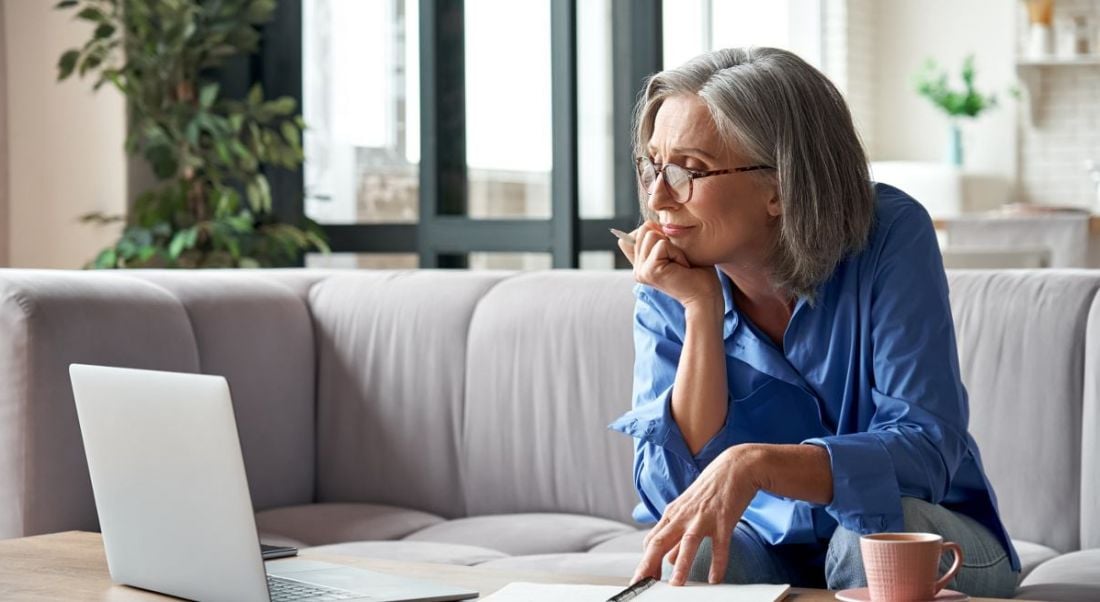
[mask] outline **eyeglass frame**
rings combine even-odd
[[[690,169],[674,163],[668,162],[659,164],[644,156],[635,157],[636,173],[640,187],[646,192],[647,196],[652,197],[656,190],[655,186],[658,178],[661,180],[671,198],[680,204],[685,204],[693,198],[694,180],[711,176],[771,169],[775,169],[774,166],[761,164],[725,169],[699,171]],[[664,171],[670,164],[688,173],[689,190],[686,198],[682,201],[678,199],[676,193],[664,175]],[[653,168],[656,174],[652,193],[647,189],[643,180],[643,161],[648,162]]]

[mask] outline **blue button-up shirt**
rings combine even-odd
[[[654,522],[722,450],[741,443],[816,444],[828,450],[833,477],[833,500],[825,506],[758,492],[742,518],[770,544],[807,543],[826,540],[839,524],[859,533],[903,530],[902,496],[919,498],[972,517],[998,536],[1019,571],[1019,560],[998,515],[995,493],[984,472],[977,444],[968,432],[968,396],[961,380],[946,277],[932,222],[924,208],[902,191],[876,183],[876,220],[865,250],[841,262],[829,279],[820,286],[814,303],[798,299],[780,348],[736,309],[728,276],[717,270],[725,301],[723,332],[729,397],[726,424],[697,454],[692,454],[671,414],[671,396],[685,331],[684,310],[678,301],[652,287],[637,284],[634,323],[635,357],[632,410],[611,424],[611,428],[636,437],[634,481],[641,500],[633,515],[640,523]]]

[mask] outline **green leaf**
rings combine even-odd
[[[255,106],[261,104],[263,101],[263,95],[262,86],[258,83],[253,85],[248,94],[247,99],[248,104]]]
[[[115,26],[109,23],[102,23],[94,30],[94,39],[106,39],[111,37],[116,30]]]
[[[188,228],[176,232],[169,245],[168,252],[171,259],[178,259],[184,250],[193,247],[196,234],[195,228]]]
[[[300,131],[296,125],[288,121],[284,121],[281,125],[281,131],[285,140],[294,148],[296,149],[301,146]]]
[[[214,142],[215,150],[220,160],[227,165],[232,165],[233,162],[227,144],[221,139],[216,139]]]
[[[200,127],[199,119],[197,118],[189,122],[185,129],[185,137],[188,144],[193,147],[197,147],[199,143]]]
[[[266,103],[265,108],[277,115],[288,115],[294,112],[296,105],[296,101],[290,97],[280,97],[279,99]]]
[[[263,174],[258,174],[255,179],[260,191],[262,207],[262,213],[270,213],[272,208],[270,187],[267,179]]]
[[[80,56],[80,52],[74,49],[65,52],[61,57],[58,64],[59,73],[58,80],[60,81],[69,77],[72,73]]]
[[[117,251],[112,247],[104,249],[99,253],[94,261],[94,267],[98,269],[107,269],[116,267],[117,263]]]
[[[98,9],[93,7],[86,7],[77,14],[77,18],[95,22],[104,22],[106,19],[105,15]]]
[[[185,241],[185,247],[189,249],[195,247],[198,237],[200,232],[198,227],[193,227],[186,230],[187,234]]]
[[[128,238],[124,237],[118,241],[117,246],[118,253],[127,258],[133,257],[137,254],[138,248],[134,241]]]
[[[208,109],[212,106],[217,98],[220,87],[218,83],[211,83],[203,86],[200,92],[199,100],[202,107]]]
[[[90,54],[85,56],[84,60],[80,65],[78,70],[80,75],[83,76],[88,71],[97,67],[102,63],[103,57],[99,54]]]
[[[54,9],[66,9],[74,7],[79,4],[78,0],[62,0],[54,6]]]

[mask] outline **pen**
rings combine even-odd
[[[617,229],[611,227],[610,232],[618,238],[625,241],[631,245],[635,244],[635,239],[631,235]]]
[[[651,577],[646,578],[628,587],[624,590],[608,599],[606,602],[625,602],[634,598],[659,581]]]

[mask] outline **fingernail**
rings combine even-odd
[[[633,245],[635,242],[634,238],[628,234],[616,229],[613,228],[609,229],[612,234],[618,238],[623,240]]]

